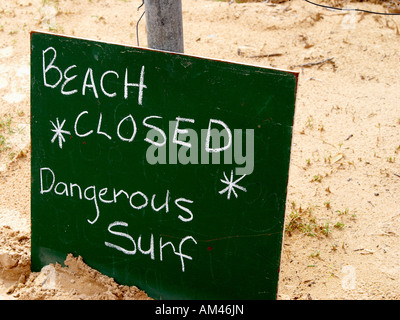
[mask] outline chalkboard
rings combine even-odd
[[[44,265],[57,262],[62,264],[68,253],[81,256],[88,265],[113,278],[120,284],[137,286],[156,299],[276,299],[278,282],[297,80],[297,73],[121,45],[44,33],[32,32],[31,37],[31,116],[32,162],[31,169],[32,271],[39,271]]]

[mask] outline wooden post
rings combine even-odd
[[[175,52],[180,53],[184,53],[183,38],[182,9],[181,0],[145,0],[145,9],[148,46],[150,48]]]

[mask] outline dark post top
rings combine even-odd
[[[184,52],[183,30],[182,13],[182,5],[181,0],[145,0],[145,10],[148,46],[149,48],[163,50],[180,53]]]

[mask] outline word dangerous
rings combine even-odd
[[[85,188],[76,183],[69,183],[61,181],[56,182],[56,177],[54,172],[51,168],[45,167],[40,169],[40,194],[54,192],[55,195],[69,197],[75,197],[82,200],[92,201],[96,211],[96,217],[92,220],[87,220],[90,224],[94,224],[99,219],[100,215],[99,203],[108,204],[116,204],[120,199],[120,197],[126,201],[133,210],[140,210],[150,206],[153,211],[157,213],[163,209],[167,214],[170,209],[169,203],[170,199],[170,193],[168,189],[166,192],[165,197],[162,198],[162,204],[156,205],[156,196],[154,193],[150,199],[147,195],[140,191],[136,191],[130,194],[122,189],[110,188],[104,187],[99,190],[94,184]],[[193,214],[190,209],[185,206],[185,204],[193,204],[192,200],[181,197],[174,200],[174,206],[184,213],[178,215],[178,219],[184,222],[190,222],[193,218]]]

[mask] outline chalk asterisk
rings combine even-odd
[[[235,188],[236,188],[245,192],[247,192],[246,188],[245,188],[236,184],[246,176],[246,175],[241,176],[241,177],[234,181],[233,180],[233,171],[232,169],[230,179],[229,181],[224,171],[224,173],[223,173],[225,180],[220,179],[221,182],[227,185],[227,187],[220,191],[218,192],[221,194],[225,193],[226,192],[228,193],[227,198],[227,199],[231,199],[230,198],[231,193],[233,193],[237,199],[238,196],[236,192],[235,193]]]
[[[58,138],[59,147],[62,148],[62,144],[66,141],[63,135],[64,134],[68,134],[68,135],[72,134],[68,131],[62,129],[66,121],[65,118],[61,125],[58,118],[56,118],[56,121],[57,125],[55,125],[50,119],[50,121],[54,128],[54,129],[50,130],[55,133],[51,141],[51,143],[55,143],[53,142]]]

